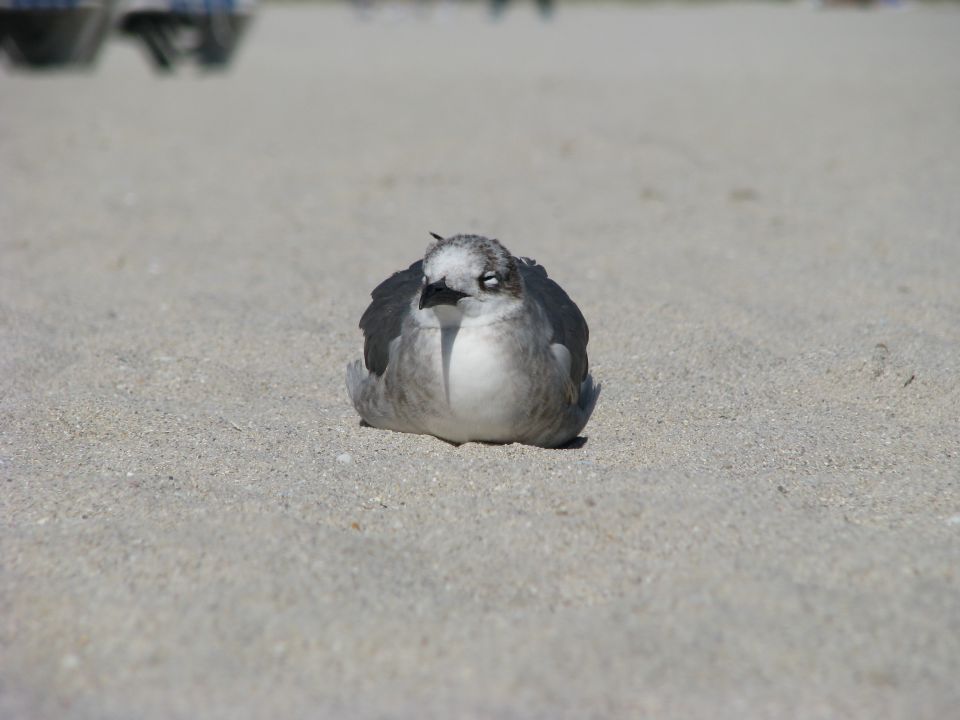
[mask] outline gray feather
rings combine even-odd
[[[417,261],[407,269],[395,273],[377,286],[371,293],[372,301],[362,316],[359,325],[364,335],[364,359],[367,369],[378,376],[383,375],[388,364],[390,343],[401,334],[404,316],[409,312],[412,299],[420,292],[422,276],[422,261]]]
[[[553,329],[552,343],[560,343],[567,348],[571,356],[571,378],[577,387],[586,379],[589,368],[587,350],[589,331],[584,317],[577,306],[560,286],[548,277],[545,268],[529,258],[520,258],[517,264],[529,297],[539,303],[545,311]]]

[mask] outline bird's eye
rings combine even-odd
[[[480,278],[480,284],[489,289],[496,288],[499,284],[499,277],[497,273],[493,271],[490,271],[483,274]]]

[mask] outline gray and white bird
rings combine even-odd
[[[588,326],[580,310],[561,287],[548,277],[545,269],[528,258],[516,258],[497,240],[475,235],[457,235],[447,238],[431,233],[435,239],[422,259],[377,285],[359,324],[364,334],[364,362],[357,360],[347,366],[347,387],[353,404],[364,421],[374,427],[412,433],[429,434],[454,443],[477,441],[557,447],[575,438],[588,422],[600,391],[588,371]]]

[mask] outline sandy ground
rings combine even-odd
[[[960,701],[960,7],[942,6],[871,12],[752,6],[567,9],[548,27],[520,4],[499,27],[472,10],[421,21],[390,16],[361,24],[344,8],[276,8],[263,13],[231,74],[155,77],[136,47],[115,41],[93,75],[0,73],[0,714],[2,719],[313,718],[948,718]],[[590,323],[592,369],[605,390],[578,450],[463,445],[361,427],[344,393],[344,365],[360,354],[359,318],[374,284],[422,254],[430,232],[482,231],[543,262],[579,303]]]

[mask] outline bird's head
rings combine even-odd
[[[455,235],[447,238],[431,233],[436,240],[427,249],[423,263],[424,278],[419,303],[420,310],[432,309],[443,324],[454,324],[465,318],[494,321],[522,303],[523,285],[515,260],[509,251],[497,240],[475,235]]]

